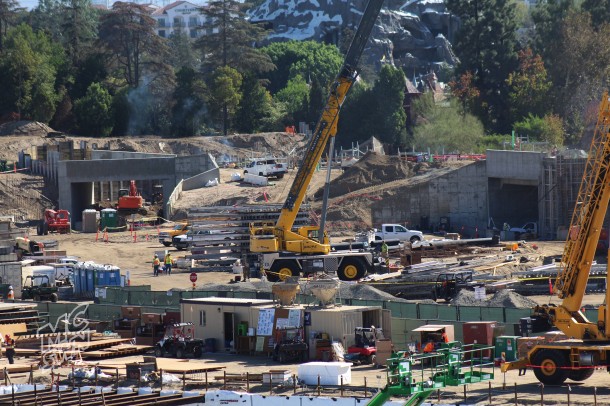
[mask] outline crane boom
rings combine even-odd
[[[346,97],[358,74],[357,66],[384,0],[369,0],[349,49],[346,55],[342,68],[330,86],[329,96],[310,140],[305,154],[291,187],[276,224],[272,227],[251,227],[250,251],[255,252],[264,252],[287,251],[301,253],[326,254],[330,253],[330,246],[325,236],[315,236],[318,227],[303,227],[296,232],[291,230],[316,168],[330,139],[336,135],[339,112]]]
[[[605,306],[600,307],[600,315],[598,323],[593,323],[580,311],[597,245],[610,200],[610,102],[607,91],[601,100],[597,122],[569,230],[559,271],[554,286],[554,292],[563,300],[559,306],[537,306],[535,313],[547,318],[568,336],[582,339],[605,340],[609,337],[610,331],[606,332],[606,320],[610,320],[606,312],[609,308]]]

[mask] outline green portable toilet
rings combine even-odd
[[[518,357],[517,340],[520,336],[497,336],[495,344],[495,353],[497,358],[501,358],[503,352],[505,356],[505,361],[515,361]]]
[[[100,221],[100,228],[102,231],[106,229],[109,231],[115,231],[118,226],[118,219],[117,210],[109,208],[101,210]]]

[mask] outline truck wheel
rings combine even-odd
[[[48,235],[49,231],[48,224],[49,223],[45,222],[43,224],[43,233],[44,235]]]
[[[195,346],[193,353],[195,358],[199,358],[201,357],[203,353],[202,348],[201,346]]]
[[[260,177],[264,176],[263,172],[259,172],[259,176],[262,176]]]
[[[337,274],[340,280],[345,281],[354,281],[364,277],[366,273],[366,269],[363,262],[360,258],[344,258],[339,267]]]
[[[276,260],[273,264],[267,276],[268,280],[272,282],[275,282],[280,280],[283,281],[292,276],[299,276],[299,270],[297,266],[295,261],[289,260]]]
[[[367,359],[367,363],[371,365],[374,365],[376,361],[376,355],[374,354],[370,354]]]
[[[171,242],[163,242],[162,244],[166,247],[170,247],[171,246]]]
[[[568,375],[568,378],[574,381],[584,381],[592,376],[594,372],[594,368],[586,368],[588,369],[571,370]]]
[[[284,176],[284,174],[278,174],[277,177],[277,179],[282,179]]]
[[[37,225],[37,235],[39,236],[43,235],[43,227],[42,222],[39,222]]]
[[[163,357],[165,355],[164,352],[163,348],[159,346],[156,346],[154,352],[156,357]]]
[[[40,295],[35,295],[34,294],[33,299],[36,302],[40,302],[41,300],[41,299]]]
[[[180,347],[176,349],[176,357],[181,359],[185,357],[185,352],[183,348]]]
[[[565,369],[568,365],[566,357],[563,351],[545,349],[536,353],[533,358],[534,372],[537,379],[545,385],[560,385],[568,378],[568,369]]]
[[[416,236],[412,236],[414,237],[411,237],[410,242],[412,243],[419,242],[421,240],[420,237]]]
[[[431,293],[432,299],[432,300],[436,302],[438,298],[436,293],[436,289],[432,289]]]
[[[52,293],[50,296],[50,298],[51,302],[56,303],[58,300],[58,295],[56,293]]]

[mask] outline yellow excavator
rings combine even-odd
[[[535,346],[528,353],[526,358],[502,365],[502,372],[512,369],[529,367],[533,369],[538,380],[544,384],[557,385],[562,384],[567,378],[576,381],[583,381],[590,377],[596,368],[605,368],[610,370],[610,325],[610,290],[606,289],[605,303],[598,307],[597,322],[589,321],[581,309],[592,263],[610,199],[610,102],[607,91],[601,100],[596,128],[587,160],[559,270],[554,286],[554,292],[563,301],[557,306],[552,304],[536,306],[533,317],[547,322],[550,327],[555,326],[570,339]],[[610,268],[606,277],[610,278]],[[610,286],[607,278],[606,285]]]
[[[304,226],[293,231],[294,223],[313,175],[325,149],[329,145],[328,157],[333,157],[334,142],[340,109],[350,89],[358,75],[357,65],[381,8],[383,0],[369,0],[340,71],[331,85],[328,98],[314,131],[276,224],[250,225],[250,250],[261,254],[263,267],[270,281],[284,280],[289,277],[321,271],[336,273],[341,280],[356,280],[362,278],[373,267],[373,254],[366,251],[351,251],[332,252],[328,237],[325,231],[325,220],[328,197],[328,186],[330,182],[330,158],[328,163],[320,226]]]

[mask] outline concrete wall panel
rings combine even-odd
[[[542,162],[546,154],[541,152],[522,152],[494,150],[487,150],[486,163],[487,161],[487,176],[495,178],[507,178],[533,181],[537,185],[542,169]]]

